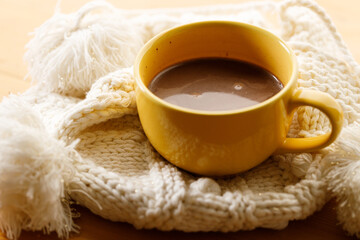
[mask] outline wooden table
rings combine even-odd
[[[170,232],[163,232],[155,230],[137,230],[127,223],[115,223],[98,217],[85,208],[77,207],[82,216],[74,221],[81,227],[81,234],[71,234],[71,240],[96,240],[135,239],[240,239],[322,239],[326,240],[337,239],[350,239],[337,223],[335,209],[336,204],[333,199],[319,212],[304,220],[291,222],[287,228],[281,231],[262,229],[257,229],[253,231],[242,231],[234,233],[186,233],[174,231]],[[56,0],[15,0],[0,0],[0,30],[1,34],[0,43],[0,96],[5,96],[10,92],[22,92],[30,86],[30,79],[24,80],[27,70],[22,58],[25,51],[24,47],[30,38],[29,33],[52,15]],[[360,16],[359,12],[360,6],[360,0],[316,0],[320,5],[328,12],[356,60],[360,63]],[[129,8],[182,7],[226,3],[235,3],[246,2],[246,0],[187,0],[177,1],[155,0],[142,0],[120,1],[111,0],[116,7]],[[63,0],[61,7],[64,12],[68,13],[74,11],[84,4],[87,0]],[[40,232],[23,232],[20,238],[21,240],[40,239],[57,239],[56,234],[44,235]],[[0,240],[5,238],[0,232]]]

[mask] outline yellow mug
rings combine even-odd
[[[273,154],[288,152],[310,152],[326,147],[334,141],[341,131],[343,120],[342,107],[329,95],[319,91],[296,89],[297,77],[297,63],[293,52],[282,40],[273,34],[261,28],[243,23],[227,21],[208,21],[188,24],[173,28],[159,34],[146,43],[139,53],[135,61],[134,68],[136,83],[136,99],[139,117],[146,135],[153,146],[163,157],[178,167],[197,174],[215,176],[235,174],[249,169],[261,163]],[[284,87],[280,92],[264,102],[248,107],[230,111],[202,111],[183,108],[169,103],[155,96],[147,87],[152,80],[158,73],[172,65],[189,60],[210,57],[235,59],[258,65],[274,74],[283,83]],[[320,136],[307,138],[286,138],[294,111],[298,106],[312,106],[319,109],[326,114],[330,121],[332,126],[331,132]]]

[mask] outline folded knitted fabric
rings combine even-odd
[[[33,230],[56,231],[60,237],[68,237],[69,232],[77,229],[72,220],[72,214],[69,206],[71,199],[106,219],[129,222],[137,228],[156,228],[161,230],[204,231],[224,231],[250,230],[259,227],[278,229],[285,228],[290,220],[303,219],[320,209],[333,194],[339,201],[338,218],[348,232],[360,236],[360,164],[359,160],[360,68],[349,52],[328,16],[315,2],[302,0],[292,0],[279,3],[264,2],[179,9],[125,10],[117,9],[105,2],[90,2],[71,15],[58,12],[35,31],[33,39],[27,45],[28,50],[25,57],[29,65],[29,73],[36,84],[22,95],[6,97],[0,105],[0,228],[10,238],[18,237],[22,229]],[[220,19],[245,22],[265,28],[283,38],[295,52],[299,66],[298,87],[324,91],[334,97],[344,109],[345,126],[342,136],[328,148],[312,153],[286,154],[273,156],[255,168],[235,176],[218,179],[193,175],[174,166],[162,158],[152,147],[144,133],[138,118],[135,100],[132,64],[138,51],[145,42],[158,33],[171,27],[186,23],[213,19]],[[319,110],[309,107],[301,107],[296,112],[288,136],[293,137],[309,137],[323,134],[331,129],[328,119]]]

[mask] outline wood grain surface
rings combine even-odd
[[[332,199],[322,210],[304,220],[290,222],[289,226],[283,230],[258,229],[251,231],[242,231],[231,233],[185,233],[176,231],[164,232],[153,230],[137,230],[128,223],[115,223],[101,218],[93,214],[88,210],[80,206],[76,207],[82,216],[74,221],[82,228],[79,234],[73,233],[69,239],[74,240],[105,240],[128,239],[235,239],[314,239],[318,240],[347,239],[353,239],[346,234],[337,223],[335,210],[336,202]],[[25,52],[25,46],[31,37],[29,33],[52,15],[56,4],[56,0],[0,0],[0,97],[5,96],[11,92],[15,93],[22,92],[30,86],[30,79],[26,77],[27,69],[22,59]],[[360,0],[316,0],[319,4],[327,11],[356,60],[360,62],[360,16],[359,12],[360,6]],[[236,3],[246,2],[250,0],[187,0],[177,1],[155,0],[133,0],[129,1],[121,0],[111,0],[110,2],[117,7],[126,9],[137,8],[179,7],[200,6],[213,4]],[[63,12],[68,13],[74,11],[87,2],[86,0],[63,0],[60,5]],[[19,240],[46,239],[58,239],[55,234],[45,235],[41,232],[23,232]],[[0,239],[6,239],[5,235],[0,232]],[[280,0],[272,0],[278,2]]]

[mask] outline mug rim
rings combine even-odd
[[[139,51],[135,59],[134,68],[134,74],[136,87],[141,89],[146,95],[154,100],[158,103],[176,111],[199,115],[233,115],[253,111],[264,107],[282,98],[293,86],[297,80],[298,67],[295,55],[292,49],[286,44],[284,40],[265,29],[251,24],[241,22],[224,20],[208,20],[206,21],[199,21],[176,26],[161,32],[156,35],[149,40],[144,45]],[[143,57],[153,44],[164,36],[178,30],[205,25],[211,25],[214,24],[231,25],[246,28],[250,28],[256,31],[258,31],[278,41],[287,52],[288,52],[292,62],[293,70],[289,81],[278,93],[266,100],[256,104],[247,107],[229,110],[218,110],[212,111],[200,110],[182,107],[168,102],[160,98],[150,91],[141,79],[139,71],[140,63]]]

